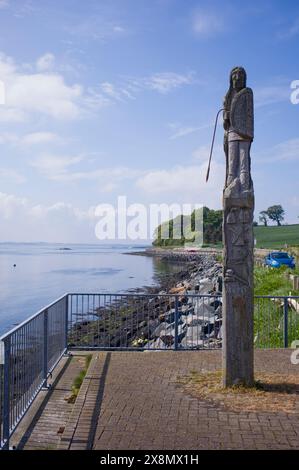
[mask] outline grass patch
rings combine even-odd
[[[256,246],[258,248],[281,248],[285,249],[285,245],[291,246],[295,246],[299,244],[299,224],[292,224],[294,225],[270,226],[260,226],[254,227],[254,235],[257,241]]]
[[[273,348],[284,347],[284,303],[283,299],[260,298],[256,298],[254,304],[254,324],[255,346],[259,348]],[[255,267],[254,272],[254,295],[282,296],[295,295],[299,295],[298,290],[293,290],[291,282],[286,276],[287,271],[294,272],[285,267],[268,269],[261,267]],[[288,312],[288,344],[290,345],[292,341],[299,338],[299,315],[289,307]]]
[[[178,382],[188,394],[234,411],[247,411],[251,412],[258,411],[281,411],[289,413],[297,413],[296,404],[298,399],[299,389],[299,375],[265,373],[257,373],[255,382],[253,387],[247,387],[238,385],[228,388],[224,388],[222,384],[222,371],[191,371],[189,375],[178,378]]]
[[[223,263],[223,255],[221,254],[217,254],[215,257],[216,261],[219,263]]]
[[[288,271],[294,274],[294,270],[291,270],[283,266],[279,268],[275,268],[255,267],[254,272],[254,295],[271,295],[276,296],[285,295],[289,295],[290,291],[292,291],[292,295],[299,295],[299,291],[293,290],[291,282],[285,275]]]
[[[74,403],[79,393],[82,384],[87,372],[90,363],[92,358],[92,354],[89,354],[85,356],[85,364],[84,369],[82,369],[73,381],[72,389],[72,393],[70,397],[68,399],[68,403]]]

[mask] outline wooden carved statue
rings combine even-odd
[[[224,259],[223,274],[224,278],[223,295],[223,351],[224,385],[229,386],[239,382],[249,386],[253,381],[253,240],[253,223],[254,195],[251,171],[250,150],[254,135],[253,102],[253,91],[246,86],[246,73],[243,67],[235,67],[230,73],[230,86],[224,100],[224,109],[223,113],[224,125],[224,148],[226,159],[226,175],[223,196],[223,227]]]

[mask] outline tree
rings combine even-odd
[[[281,226],[281,221],[284,220],[284,216],[285,212],[281,205],[273,205],[268,208],[267,211],[266,211],[269,218],[270,219],[276,222],[278,226]]]
[[[267,219],[268,215],[267,211],[262,211],[260,212],[259,221],[261,222],[265,225],[263,226],[267,226]]]
[[[258,226],[258,223],[255,221],[253,221],[253,225],[254,227]]]
[[[219,244],[222,240],[222,224],[223,214],[222,210],[213,210],[205,207],[192,211],[191,215],[179,215],[175,218],[161,224],[155,229],[154,236],[153,246],[184,246],[184,244],[195,240],[195,232],[197,237],[202,235],[204,244]],[[196,230],[196,220],[200,220],[202,217],[203,223],[203,234]],[[197,230],[200,230],[198,226]]]

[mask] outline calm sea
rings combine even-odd
[[[120,293],[132,289],[156,284],[160,272],[168,270],[164,264],[150,257],[133,255],[127,255],[131,252],[144,250],[146,246],[110,245],[64,245],[40,243],[31,244],[27,243],[0,243],[0,334],[2,334],[66,292],[78,292],[82,293],[95,292],[107,292]]]

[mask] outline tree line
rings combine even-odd
[[[195,239],[195,234],[200,235],[199,231],[195,232],[196,226],[196,219],[202,218],[203,224],[203,230],[202,234],[203,244],[216,244],[222,242],[222,228],[223,210],[213,210],[206,207],[195,210],[189,215],[180,215],[158,226],[155,231],[153,245],[156,246],[182,246],[187,242],[193,242]]]
[[[203,221],[203,230],[201,235],[204,245],[212,245],[222,243],[222,232],[223,210],[211,210],[205,206],[192,212],[191,215],[180,215],[158,226],[155,231],[153,245],[156,246],[184,246],[186,242],[194,242],[196,233],[197,236],[199,232],[195,232],[196,225],[195,220],[201,217]],[[266,227],[270,220],[276,222],[279,227],[284,219],[285,212],[281,205],[274,205],[259,213],[259,220]],[[259,224],[255,221],[252,225],[256,226]]]

